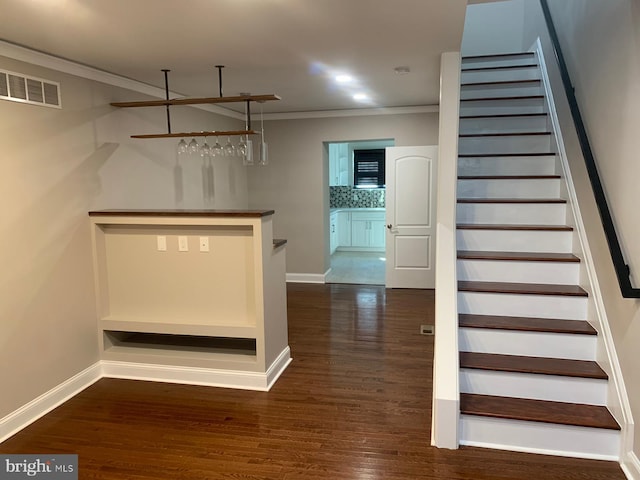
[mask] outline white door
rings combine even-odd
[[[436,228],[435,215],[437,146],[421,146],[417,147],[386,147],[386,222],[387,226],[386,239],[386,288],[435,288],[435,232]]]

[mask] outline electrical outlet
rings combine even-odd
[[[432,325],[421,325],[420,328],[420,334],[425,335],[434,335],[434,326]]]
[[[186,236],[178,236],[178,251],[182,252],[186,252],[189,250],[188,243],[188,237]]]
[[[207,236],[202,236],[199,238],[199,242],[200,252],[209,252],[209,237]]]
[[[157,250],[160,251],[166,251],[167,249],[167,247],[166,236],[157,236]]]

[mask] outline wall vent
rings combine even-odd
[[[0,70],[0,99],[51,107],[56,108],[61,108],[60,85],[59,83],[4,70]]]

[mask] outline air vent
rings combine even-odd
[[[59,83],[8,71],[0,70],[0,99],[45,106],[57,108],[61,108],[60,87]]]

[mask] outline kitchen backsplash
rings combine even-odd
[[[330,186],[330,208],[377,208],[385,207],[385,189],[357,189],[350,186]]]

